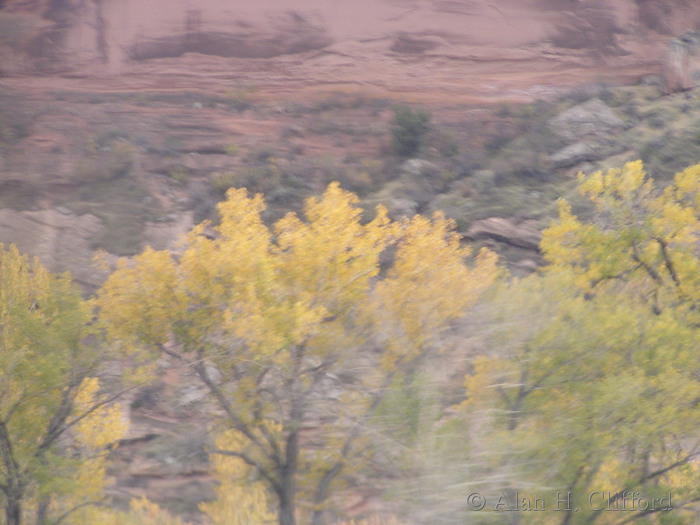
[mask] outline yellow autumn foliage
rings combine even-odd
[[[139,498],[135,498],[130,501],[130,509],[127,511],[121,511],[96,507],[87,510],[83,521],[68,520],[68,525],[77,525],[98,524],[105,525],[188,525],[179,518],[172,515],[155,503],[150,501],[144,497]]]
[[[104,500],[106,454],[108,446],[122,438],[125,430],[118,405],[110,405],[99,390],[97,375],[103,362],[110,354],[95,341],[90,308],[66,275],[52,275],[37,261],[21,255],[15,246],[0,246],[0,492],[0,501],[7,524],[16,525],[24,519],[46,522],[68,516],[77,517],[77,512],[96,502]]]
[[[281,523],[293,524],[297,512],[296,493],[312,504],[303,512],[322,513],[333,487],[341,483],[342,473],[361,467],[368,450],[363,421],[370,415],[391,379],[439,348],[443,334],[497,277],[496,257],[485,249],[471,262],[469,250],[461,246],[452,222],[439,215],[392,222],[382,207],[376,208],[374,220],[363,222],[357,197],[333,182],[320,197],[307,200],[302,215],[289,214],[269,228],[262,219],[264,204],[261,195],[249,196],[245,190],[231,189],[219,207],[220,221],[211,232],[207,223],[193,228],[178,255],[150,250],[121,265],[108,279],[96,298],[101,320],[111,338],[133,351],[148,350],[154,358],[165,350],[190,363],[210,391],[222,411],[221,424],[238,433],[243,442],[227,445],[242,458],[276,501]],[[259,489],[221,485],[243,498],[250,498],[251,509],[261,501]],[[313,448],[299,437],[305,425],[321,425]],[[223,500],[217,511],[220,520],[233,519]],[[381,259],[395,249],[388,270]]]
[[[265,484],[254,478],[255,473],[241,458],[215,453],[210,455],[213,465],[215,478],[218,482],[215,501],[200,504],[199,508],[206,514],[213,525],[272,525],[275,521],[275,516],[270,510],[270,498]],[[215,442],[216,448],[223,451],[240,450],[245,447],[245,438],[234,430],[228,430],[219,435]]]
[[[651,523],[694,523],[693,511],[629,515],[594,510],[587,499],[591,493],[608,492],[615,501],[635,492],[648,500],[673,494],[674,507],[690,506],[699,498],[700,471],[697,467],[700,387],[700,354],[697,303],[700,291],[700,164],[682,171],[664,188],[659,188],[638,160],[619,168],[580,177],[580,192],[592,202],[594,212],[587,218],[576,217],[570,204],[561,200],[558,219],[544,232],[541,247],[548,263],[540,274],[502,284],[488,308],[489,352],[475,358],[465,382],[467,398],[459,407],[462,415],[479,423],[478,444],[490,481],[489,490],[517,490],[551,500],[552,490],[570,493],[577,511],[562,517],[556,513],[522,514],[522,523],[623,523],[639,517]]]

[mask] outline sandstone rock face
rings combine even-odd
[[[244,23],[234,24],[226,30],[207,30],[202,28],[202,11],[188,11],[182,32],[154,38],[140,35],[128,49],[129,57],[136,60],[177,56],[190,52],[226,57],[251,58],[267,58],[324,48],[332,42],[325,29],[297,12],[284,13],[280,16],[270,17],[269,23],[262,27],[255,27]]]
[[[110,475],[114,476],[115,482],[108,490],[116,506],[126,507],[130,499],[145,496],[190,522],[198,522],[197,503],[215,498],[211,469],[206,451],[208,422],[214,409],[206,393],[206,389],[188,366],[162,359],[158,363],[156,379],[144,386],[129,392],[121,402],[129,421],[128,434],[111,456]]]
[[[134,72],[140,62],[197,53],[196,65],[213,74],[227,68],[237,80],[242,70],[256,78],[281,75],[288,83],[290,75],[299,81],[364,83],[402,87],[409,83],[460,87],[483,82],[482,89],[517,88],[507,80],[514,75],[528,79],[529,86],[563,81],[562,69],[572,72],[571,81],[580,84],[580,68],[592,69],[586,81],[607,77],[622,78],[654,72],[663,61],[669,37],[696,28],[700,20],[700,3],[686,0],[499,0],[497,7],[492,0],[276,0],[169,0],[165,9],[163,0],[35,0],[6,0],[0,14],[29,14],[36,23],[26,31],[26,53],[43,72],[59,67],[89,72],[106,66],[110,72]],[[9,67],[13,52],[0,38],[0,69]],[[174,62],[162,63],[163,71],[172,75]],[[205,56],[228,57],[230,62],[207,60]],[[270,62],[237,62],[233,59],[262,59]],[[290,67],[290,56],[300,56],[301,62]],[[419,60],[420,68],[405,59]]]
[[[53,272],[70,272],[74,280],[86,290],[93,290],[101,284],[104,275],[93,262],[95,251],[93,247],[104,228],[101,219],[89,214],[77,216],[63,207],[33,211],[17,211],[9,209],[0,209],[0,243],[9,244],[15,243],[22,253],[38,257],[43,265]],[[155,249],[170,249],[193,227],[193,212],[187,211],[173,216],[171,221],[159,223],[147,223],[144,228],[144,245],[149,245]]]
[[[686,90],[695,87],[700,86],[700,30],[696,31],[690,31],[678,38],[672,40],[669,45],[668,54],[665,65],[666,91],[669,93]]]
[[[49,270],[56,272],[70,271],[76,281],[81,285],[92,288],[98,285],[101,277],[92,264],[93,250],[90,242],[102,231],[102,222],[96,217],[88,214],[77,216],[64,209],[49,209],[37,211],[16,211],[8,209],[0,209],[0,243],[15,243],[21,252],[38,257]]]

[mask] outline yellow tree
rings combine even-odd
[[[261,480],[256,478],[254,469],[239,457],[228,455],[213,455],[214,475],[218,483],[215,501],[200,504],[200,509],[207,515],[213,525],[245,525],[252,523],[259,525],[268,525],[274,523],[275,516],[270,512],[267,494],[264,484]],[[229,429],[216,437],[216,448],[220,450],[239,450],[245,446],[245,437],[234,429]]]
[[[450,222],[439,215],[430,220],[420,217],[394,224],[379,207],[373,221],[363,224],[357,198],[332,183],[321,198],[307,200],[303,219],[291,213],[269,229],[260,217],[264,204],[261,196],[248,197],[246,190],[230,190],[219,208],[221,219],[213,239],[205,234],[205,224],[193,229],[180,256],[149,250],[115,270],[98,294],[101,319],[110,335],[138,353],[163,352],[189,362],[209,389],[223,415],[219,424],[238,435],[232,442],[239,445],[219,448],[215,452],[239,459],[249,465],[274,497],[279,525],[293,525],[301,512],[320,525],[333,485],[358,466],[368,443],[363,437],[363,424],[395,377],[409,369],[439,344],[441,332],[474,301],[479,291],[495,279],[495,257],[484,251],[471,268]],[[381,257],[395,245],[392,267],[382,272]],[[300,492],[306,506],[300,510],[297,500]]]
[[[102,500],[104,454],[108,444],[121,438],[124,430],[117,406],[110,406],[111,398],[99,394],[96,376],[103,354],[89,333],[91,311],[66,276],[52,276],[35,260],[31,262],[12,245],[8,250],[0,245],[0,505],[4,508],[6,525],[20,525],[25,515],[42,525]]]
[[[695,523],[697,518],[680,510],[699,501],[700,409],[700,353],[697,312],[700,227],[700,165],[682,171],[666,189],[658,190],[638,161],[622,168],[581,178],[581,190],[593,202],[595,215],[586,222],[576,217],[567,203],[561,203],[559,220],[543,234],[542,248],[549,263],[541,274],[503,285],[492,307],[491,352],[475,360],[473,373],[466,378],[467,398],[462,408],[487,432],[494,464],[506,465],[508,472],[500,472],[501,488],[520,489],[522,495],[541,495],[552,509],[554,492],[564,496],[558,512],[512,515],[524,522],[562,524],[589,523],[620,523],[657,518],[663,523]],[[630,498],[634,495],[645,500],[635,505]],[[674,513],[667,513],[670,492]]]
[[[560,201],[558,222],[544,232],[541,248],[552,269],[565,267],[574,272],[577,285],[583,290],[592,294],[604,290],[620,291],[637,297],[647,303],[656,314],[667,308],[675,308],[679,314],[694,316],[700,291],[700,260],[698,256],[697,243],[700,233],[700,164],[690,167],[676,175],[672,183],[661,191],[655,187],[653,179],[646,174],[641,160],[627,163],[622,169],[613,169],[580,178],[580,191],[593,203],[595,214],[591,220],[582,223],[572,212],[570,204]]]
[[[83,521],[70,520],[69,525],[84,525],[99,523],[102,525],[191,525],[177,518],[144,497],[137,499],[132,499],[130,503],[130,509],[127,511],[120,511],[112,509],[100,508],[90,509],[90,512],[85,516],[81,516]]]

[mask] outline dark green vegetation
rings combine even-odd
[[[424,141],[425,136],[430,130],[430,123],[431,117],[430,113],[424,110],[415,110],[405,106],[400,106],[394,109],[394,117],[392,121],[392,148],[397,155],[404,157],[408,157],[415,156],[419,153]]]

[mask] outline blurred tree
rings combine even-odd
[[[588,177],[581,177],[580,190],[594,204],[595,216],[587,223],[583,223],[574,216],[568,203],[560,201],[559,221],[544,233],[542,248],[552,270],[567,268],[573,272],[575,282],[582,291],[590,294],[612,290],[634,295],[645,302],[657,314],[668,308],[673,308],[677,313],[698,320],[697,305],[700,295],[700,261],[697,242],[700,237],[700,165],[693,166],[676,175],[675,180],[662,191],[655,189],[653,180],[645,174],[641,161],[627,163],[623,168],[594,173]]]
[[[35,259],[32,263],[13,246],[8,249],[0,245],[0,501],[7,525],[18,525],[29,516],[38,524],[53,523],[89,505],[103,500],[105,454],[109,445],[122,437],[125,430],[118,405],[109,404],[113,400],[98,392],[97,370],[104,356],[89,334],[92,313],[67,276],[52,276]]]
[[[596,214],[589,222],[578,221],[567,204],[562,202],[559,220],[543,234],[542,249],[550,263],[541,274],[503,285],[493,305],[490,316],[492,351],[474,360],[473,372],[466,378],[467,398],[461,409],[481,430],[478,439],[492,454],[490,465],[501,465],[491,472],[490,494],[541,496],[551,510],[557,492],[572,503],[560,505],[561,512],[513,513],[519,522],[563,524],[620,523],[657,517],[660,523],[696,523],[697,515],[678,510],[699,501],[700,409],[700,340],[698,330],[700,211],[700,165],[684,170],[664,191],[657,191],[638,161],[622,168],[581,178],[581,191],[593,201]],[[631,502],[634,492],[645,501]],[[606,512],[626,507],[627,512]],[[663,512],[672,506],[674,513]]]
[[[269,525],[275,522],[275,516],[270,512],[267,492],[263,482],[257,477],[254,469],[238,456],[217,454],[212,455],[215,477],[218,483],[216,490],[217,497],[215,501],[200,504],[200,509],[209,516],[212,525],[245,525],[252,523],[259,525]],[[245,436],[234,429],[229,429],[216,437],[216,449],[221,450],[240,450],[245,447]]]
[[[85,525],[98,523],[102,525],[188,525],[180,519],[172,515],[154,503],[143,497],[139,499],[132,499],[130,503],[130,507],[128,511],[121,511],[112,509],[100,508],[92,508],[87,515],[83,516],[84,521],[69,520],[69,525]]]
[[[440,334],[473,303],[478,295],[496,276],[495,256],[484,250],[471,268],[464,262],[469,252],[461,246],[450,221],[437,214],[432,221],[419,216],[400,223],[392,223],[380,207],[372,221],[363,225],[357,198],[332,183],[321,198],[307,200],[304,221],[290,213],[270,230],[261,220],[262,196],[248,197],[245,190],[230,190],[219,208],[221,222],[214,237],[204,235],[204,224],[194,229],[181,256],[147,250],[130,264],[124,263],[112,274],[98,294],[99,313],[110,335],[135,351],[164,352],[190,363],[219,405],[222,415],[220,423],[229,433],[229,441],[219,442],[214,452],[244,461],[275,499],[279,525],[293,525],[301,514],[314,525],[322,523],[330,494],[342,481],[342,476],[361,468],[370,448],[364,432],[365,423],[395,378],[416,368],[426,355],[440,346]],[[391,244],[396,246],[391,269],[380,272],[380,256]],[[224,516],[225,508],[208,506],[209,511]],[[299,509],[298,499],[308,504]]]
[[[430,130],[430,125],[431,115],[428,111],[417,109],[415,110],[405,106],[401,106],[394,109],[394,117],[392,123],[392,147],[397,156],[408,157],[416,155],[419,151],[423,144],[425,136]]]

